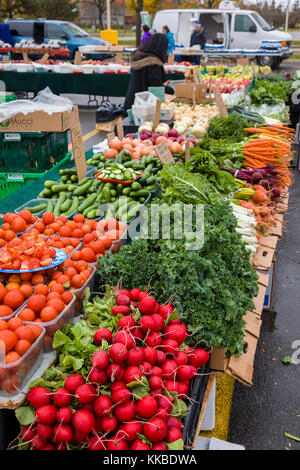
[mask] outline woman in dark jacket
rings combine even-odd
[[[168,39],[164,34],[156,33],[149,38],[146,44],[140,47],[132,54],[131,61],[131,77],[126,96],[124,106],[125,110],[130,109],[134,103],[135,93],[147,91],[149,86],[165,86],[166,93],[170,94],[174,94],[174,90],[166,85],[165,84],[164,62],[166,61],[166,55],[168,47]]]

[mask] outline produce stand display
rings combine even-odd
[[[285,102],[297,78],[276,80],[263,74],[249,86],[249,68],[245,67],[245,81],[242,86],[235,70],[226,70],[226,81],[233,86],[221,95],[218,82],[224,83],[224,71],[214,67],[203,72],[209,74],[206,83],[189,83],[176,87],[176,100],[166,102],[166,108],[174,111],[173,128],[164,123],[146,122],[138,128],[138,135],[111,136],[102,154],[86,153],[87,171],[79,178],[76,148],[75,160],[49,170],[43,177],[25,186],[1,201],[2,225],[0,235],[0,341],[6,334],[17,336],[4,359],[14,367],[14,357],[21,361],[24,352],[19,343],[30,326],[45,327],[43,334],[32,327],[44,350],[38,368],[34,370],[30,364],[24,378],[16,383],[17,373],[5,374],[5,366],[0,364],[0,409],[15,409],[23,433],[18,442],[19,448],[78,449],[84,446],[92,450],[180,450],[195,447],[216,373],[224,372],[248,386],[252,385],[254,359],[262,321],[261,317],[270,280],[269,274],[278,240],[282,237],[283,217],[288,208],[290,178],[289,171],[294,133],[283,121],[286,115]],[[154,203],[159,215],[175,202],[179,211],[188,203],[195,218],[202,206],[205,225],[205,238],[199,246],[200,229],[192,222],[190,233],[180,240],[174,237],[176,213],[170,219],[170,242],[159,229],[158,236],[152,239],[142,236],[150,221],[143,225],[137,215],[150,213]],[[40,437],[34,423],[35,408],[41,424],[54,426],[48,437]],[[76,410],[63,424],[58,421],[56,408],[72,406]],[[82,414],[88,415],[89,424],[83,436],[75,438],[75,433],[81,429]],[[113,79],[126,79],[115,74],[109,77],[109,93],[121,93]],[[65,258],[55,269],[49,269],[57,252],[62,252]],[[132,432],[125,423],[137,417],[144,422]],[[65,378],[73,373],[82,374],[75,388]],[[26,272],[40,268],[38,281]],[[42,407],[48,407],[54,417],[44,418]],[[1,272],[12,267],[15,274],[11,278]],[[18,251],[17,260],[10,255],[12,248]],[[114,381],[127,383],[117,388]]]

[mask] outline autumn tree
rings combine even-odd
[[[141,43],[141,29],[142,25],[141,18],[141,12],[146,11],[151,14],[154,14],[159,8],[159,0],[126,0],[126,10],[130,13],[135,16],[136,20],[136,46],[138,47]]]
[[[93,5],[97,8],[99,21],[100,29],[104,29],[103,16],[106,11],[107,5],[107,0],[85,0],[87,1],[82,1],[81,4],[86,4]],[[110,4],[112,5],[113,1],[114,0],[110,0]]]

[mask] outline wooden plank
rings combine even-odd
[[[201,428],[201,427],[205,413],[210,395],[210,394],[212,390],[214,381],[216,377],[216,373],[212,373],[209,377],[204,397],[200,413],[194,437],[193,445],[192,446],[192,450],[195,449],[196,444],[198,439]]]

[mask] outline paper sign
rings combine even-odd
[[[121,64],[122,60],[122,52],[117,52],[115,58],[115,63],[117,64]]]
[[[253,60],[252,64],[252,68],[253,76],[254,80],[256,80],[256,72],[255,63]]]
[[[9,63],[10,60],[8,55],[4,55],[3,58],[3,62],[5,63]]]
[[[168,63],[169,65],[173,65],[174,63],[174,54],[175,53],[171,52],[168,57]]]
[[[200,82],[198,73],[199,69],[195,67],[193,70],[194,80],[195,83],[199,84]]]
[[[117,135],[120,141],[121,140],[124,138],[124,134],[123,121],[121,117],[117,120],[116,126],[117,128]]]
[[[159,158],[162,163],[169,163],[174,162],[174,160],[173,156],[170,151],[166,142],[161,142],[161,143],[157,145],[154,147]]]
[[[185,144],[185,162],[189,161],[190,157],[190,139],[187,139],[186,143]]]
[[[43,56],[39,61],[40,64],[44,64],[48,61],[49,57],[49,54],[47,53],[43,55]]]
[[[81,58],[82,60],[81,53],[80,51],[76,51],[75,54],[74,61],[74,65],[76,65],[77,66],[81,64]]]
[[[79,181],[84,178],[85,178],[86,174],[86,166],[85,151],[83,143],[82,132],[81,126],[79,122],[71,129],[71,136],[73,152],[78,180]]]
[[[115,140],[115,133],[113,132],[109,132],[111,133],[107,133],[107,138],[109,144],[114,138]]]
[[[155,130],[159,123],[160,119],[161,103],[162,102],[158,99],[157,98],[156,106],[155,117],[153,127],[154,131]]]
[[[228,115],[228,113],[225,105],[221,95],[220,90],[218,86],[215,86],[214,89],[214,95],[220,112],[220,116],[223,117]]]

